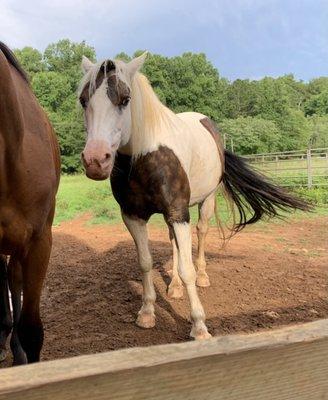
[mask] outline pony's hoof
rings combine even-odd
[[[196,340],[205,340],[210,338],[213,336],[207,331],[206,326],[205,328],[193,329],[192,330],[190,334],[190,336]]]
[[[149,329],[154,327],[155,325],[155,317],[153,314],[149,313],[140,313],[137,318],[136,323],[139,327],[146,329]]]
[[[168,288],[168,297],[172,299],[181,299],[183,296],[183,286],[180,284],[175,284],[175,282],[172,286],[172,283],[171,283]]]
[[[7,357],[7,353],[5,349],[0,349],[0,362],[4,361]]]
[[[19,351],[15,353],[14,352],[13,366],[26,365],[27,363],[27,358],[25,352],[22,350]]]
[[[198,275],[197,276],[196,281],[196,285],[199,287],[209,287],[210,285],[210,281],[208,275],[206,273],[202,273]]]

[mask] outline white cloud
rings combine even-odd
[[[161,13],[163,4],[160,0],[151,1],[143,0],[136,1],[132,0],[123,0],[119,2],[110,0],[96,0],[92,1],[76,0],[53,0],[49,2],[38,0],[24,1],[0,0],[0,23],[3,41],[8,42],[10,46],[19,47],[30,45],[42,49],[48,44],[65,37],[75,40],[89,39],[92,43],[99,39],[103,39],[106,31],[108,40],[119,40],[119,36],[125,31],[143,23]],[[170,6],[170,2],[166,2],[165,7]],[[175,1],[171,0],[173,6]]]

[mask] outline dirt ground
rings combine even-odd
[[[134,322],[138,310],[141,304],[141,283],[140,274],[136,261],[136,252],[131,238],[123,226],[86,225],[87,217],[65,223],[54,229],[54,247],[42,301],[42,314],[45,330],[45,338],[42,359],[46,360],[106,351],[127,347],[169,343],[189,340],[190,323],[187,296],[180,300],[169,300],[166,294],[169,278],[166,271],[172,266],[171,249],[166,229],[150,227],[151,244],[154,261],[154,276],[157,295],[156,309],[157,323],[155,328],[146,331],[137,327]],[[214,335],[224,335],[239,332],[249,332],[328,317],[328,217],[318,217],[311,219],[290,221],[277,224],[264,224],[245,230],[232,239],[225,250],[221,250],[217,229],[213,227],[209,232],[207,244],[208,273],[211,280],[211,287],[199,289],[200,296],[206,312],[209,331]],[[194,252],[196,247],[196,235],[194,231]],[[9,359],[0,366],[9,366]]]

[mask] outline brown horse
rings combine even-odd
[[[39,361],[43,340],[43,329],[39,311],[40,296],[49,260],[52,241],[51,229],[55,207],[55,198],[60,178],[60,162],[58,144],[53,130],[45,113],[32,92],[25,74],[14,55],[7,46],[0,42],[0,251],[1,255],[0,260],[0,357],[4,360],[6,340],[12,329],[12,334],[10,343],[14,358],[14,364]],[[8,285],[11,293],[13,312],[13,322],[9,306]],[[23,304],[21,308],[21,296],[23,292]],[[10,256],[8,265],[6,256]]]

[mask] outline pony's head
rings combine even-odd
[[[82,68],[84,75],[80,85],[79,94],[79,99],[84,111],[85,125],[87,133],[87,138],[85,147],[82,153],[82,159],[86,174],[89,178],[97,180],[102,180],[109,177],[113,167],[116,151],[121,147],[128,143],[131,135],[131,107],[130,102],[132,94],[132,82],[136,73],[142,66],[146,57],[146,52],[142,55],[134,59],[128,63],[118,60],[113,61],[109,60],[104,61],[94,64],[87,57],[83,56],[82,63]]]

